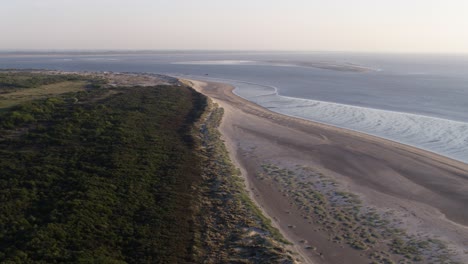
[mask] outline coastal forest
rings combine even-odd
[[[109,80],[98,75],[16,72],[0,72],[0,263],[186,263],[190,262],[229,263],[241,261],[245,263],[262,263],[282,259],[288,263],[291,259],[282,248],[279,236],[246,197],[241,179],[228,159],[216,128],[223,112],[211,104],[206,97],[187,86],[176,82],[157,86],[108,86]],[[263,231],[246,240],[246,235],[254,229]],[[232,249],[245,248],[239,252]]]

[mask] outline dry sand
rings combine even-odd
[[[284,166],[300,165],[310,167],[337,181],[349,191],[357,194],[367,205],[393,212],[407,232],[424,236],[435,237],[447,242],[463,263],[468,263],[468,173],[468,165],[422,150],[383,139],[359,133],[275,113],[232,94],[233,87],[224,84],[191,81],[196,89],[209,97],[226,110],[220,129],[233,160],[241,169],[246,178],[252,197],[288,239],[294,243],[295,248],[305,259],[309,263],[370,263],[369,259],[362,252],[345,245],[339,246],[333,243],[315,226],[303,218],[300,212],[287,200],[276,186],[259,180],[255,176],[261,164],[266,162]],[[306,240],[318,250],[307,250],[301,240]]]

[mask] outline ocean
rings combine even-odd
[[[70,71],[102,71],[158,73],[204,80],[208,79],[222,81],[234,85],[236,94],[273,111],[361,132],[388,139],[420,148],[468,163],[468,55],[390,54],[378,54],[319,52],[300,53],[296,52],[286,52],[157,51],[153,52],[112,52],[36,53],[38,54],[0,52],[0,69],[52,69]]]

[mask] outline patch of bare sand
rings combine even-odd
[[[338,182],[348,190],[359,195],[366,205],[379,208],[383,211],[389,211],[409,233],[425,237],[435,237],[447,242],[462,263],[468,263],[468,214],[468,165],[422,150],[394,142],[363,134],[274,113],[234,95],[230,86],[217,83],[205,83],[192,81],[195,88],[212,99],[226,110],[220,129],[234,161],[246,178],[252,197],[288,239],[293,242],[296,250],[310,263],[366,263],[370,262],[364,252],[353,249],[346,245],[340,245],[333,243],[319,226],[305,219],[299,210],[285,197],[283,192],[274,184],[258,180],[255,176],[262,164],[266,161],[311,167]]]

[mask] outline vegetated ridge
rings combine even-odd
[[[241,179],[227,157],[227,153],[216,129],[223,111],[210,104],[207,98],[189,87],[179,84],[153,86],[107,85],[112,82],[107,75],[99,74],[90,75],[35,72],[2,72],[0,76],[0,102],[9,100],[0,110],[0,262],[5,263],[229,263],[256,263],[293,262],[292,257],[284,248],[280,238],[247,197]],[[30,90],[44,89],[55,84],[53,93],[37,93]]]

